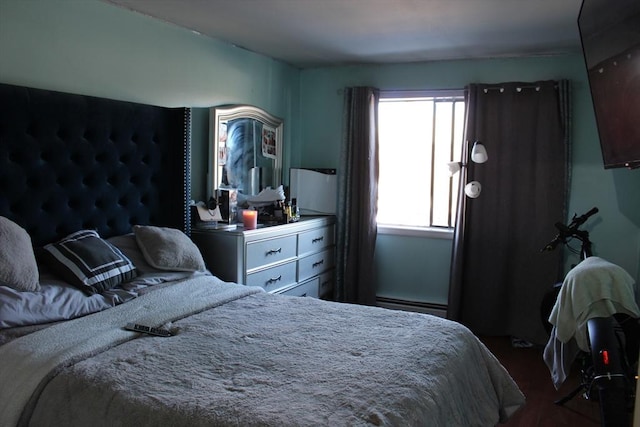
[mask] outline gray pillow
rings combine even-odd
[[[19,291],[40,291],[38,269],[30,237],[26,231],[17,224],[5,217],[0,217],[0,284],[8,286]]]
[[[182,231],[172,228],[135,225],[133,229],[138,245],[146,261],[152,266],[160,270],[181,271],[204,271],[206,267],[204,261],[200,252],[196,245]]]
[[[135,266],[139,274],[156,273],[159,271],[150,265],[145,259],[133,233],[111,237],[106,240],[117,247]]]

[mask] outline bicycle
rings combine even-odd
[[[541,252],[552,251],[560,244],[566,245],[569,250],[575,253],[579,253],[581,261],[593,255],[592,248],[592,243],[589,238],[589,232],[585,230],[580,230],[579,227],[586,222],[588,218],[599,212],[598,208],[594,207],[586,213],[580,216],[574,215],[571,222],[567,225],[557,222],[554,224],[558,231],[557,235],[541,249]],[[559,293],[562,281],[553,285],[552,290],[545,295],[541,305],[541,318],[547,334],[551,333],[552,325],[547,321],[550,313]],[[568,243],[574,238],[580,240],[581,246],[579,251],[571,247]]]
[[[567,395],[553,403],[562,405],[584,390],[584,399],[598,401],[600,405],[601,422],[603,426],[629,426],[629,414],[633,409],[635,394],[635,372],[634,365],[638,359],[638,352],[640,345],[640,325],[637,319],[624,313],[615,313],[607,317],[592,317],[587,322],[587,336],[590,352],[581,352],[577,358],[581,363],[581,380],[579,386]],[[540,252],[551,251],[561,244],[569,248],[572,252],[580,254],[581,262],[593,256],[592,243],[589,238],[589,231],[579,229],[589,218],[599,211],[595,207],[580,216],[574,215],[569,224],[556,223],[557,235]],[[552,327],[548,320],[564,283],[558,283],[546,294],[541,305],[541,317],[547,331],[551,335]],[[580,250],[572,248],[569,243],[574,239],[581,241]]]

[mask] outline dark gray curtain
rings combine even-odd
[[[544,81],[532,83],[508,83],[496,85],[474,84],[467,87],[467,106],[466,141],[463,155],[465,159],[473,141],[480,140],[488,150],[489,162],[482,164],[469,163],[463,170],[454,236],[448,309],[448,317],[461,322],[479,335],[509,335],[539,344],[548,340],[540,315],[540,305],[545,292],[562,277],[562,251],[540,253],[540,249],[556,234],[554,223],[565,220],[568,179],[570,124],[569,82]],[[478,180],[483,188],[477,199],[466,198],[463,191],[464,183]]]
[[[376,295],[375,284],[373,280],[373,260],[377,231],[376,217],[377,209],[379,167],[378,160],[378,108],[379,90],[362,86],[344,89],[344,131],[338,177],[337,252],[336,284],[334,296],[337,301],[371,305],[375,305]]]

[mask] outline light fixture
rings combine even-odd
[[[476,141],[473,146],[471,154],[471,160],[476,163],[485,163],[488,159],[488,155],[486,149],[482,143],[478,141]]]
[[[467,197],[472,198],[477,198],[480,194],[482,188],[480,183],[477,181],[471,181],[465,185],[465,189],[464,190]]]
[[[482,143],[478,141],[475,141],[471,151],[471,160],[475,163],[485,163],[488,159],[488,155],[486,149]],[[480,183],[477,181],[471,181],[465,185],[465,194],[470,198],[475,198],[479,197],[482,188]],[[466,167],[468,163],[458,162],[449,162],[447,165],[450,176],[452,176],[459,172],[462,167]]]
[[[447,164],[450,175],[451,176],[455,175],[461,168],[462,165],[461,162],[450,162]]]

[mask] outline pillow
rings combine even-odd
[[[136,225],[133,228],[137,243],[146,261],[152,266],[161,270],[184,271],[204,271],[206,268],[202,255],[196,245],[180,230],[165,227],[145,226]]]
[[[125,235],[114,236],[107,239],[107,241],[117,247],[135,266],[138,276],[149,273],[158,273],[159,270],[151,266],[146,260],[136,240],[135,236],[133,232]]]
[[[38,268],[30,237],[26,231],[17,224],[5,217],[0,217],[0,283],[19,291],[40,291]]]
[[[90,230],[80,230],[55,243],[49,244],[44,247],[44,257],[50,268],[62,278],[90,295],[104,291],[131,280],[137,276],[135,266],[119,249],[105,240],[101,239],[96,231]]]

